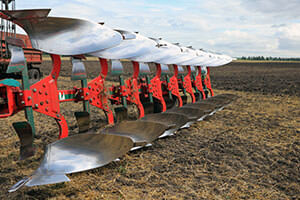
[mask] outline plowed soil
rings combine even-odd
[[[56,140],[58,136],[58,129],[54,120],[39,114],[35,113],[38,137],[35,142],[38,153],[31,159],[24,161],[18,161],[18,153],[19,143],[16,134],[11,126],[12,122],[24,120],[22,112],[10,118],[0,120],[0,188],[0,199],[269,199],[300,199],[300,95],[299,91],[300,63],[241,63],[237,62],[224,67],[212,70],[212,84],[217,94],[228,93],[237,94],[239,98],[223,110],[218,112],[204,121],[193,124],[190,128],[179,131],[175,136],[155,141],[152,146],[126,155],[118,161],[97,169],[69,175],[71,182],[22,189],[13,193],[7,193],[8,189],[19,180],[29,175],[38,167],[45,145]],[[64,103],[61,107],[70,127],[70,134],[75,134],[78,130],[73,116],[73,112],[82,108],[75,103]],[[69,62],[63,62],[63,69],[59,83],[60,88],[70,88],[74,86],[66,75],[70,72]],[[91,114],[95,131],[104,126],[103,113],[94,108]],[[95,76],[99,67],[97,62],[89,62],[87,67],[89,73]],[[49,73],[50,62],[45,62],[42,67],[45,74]]]

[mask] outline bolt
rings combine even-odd
[[[43,105],[44,103],[45,102],[40,102],[40,105]]]
[[[21,101],[21,104],[25,104],[25,101]]]
[[[35,104],[35,108],[38,108],[39,107],[38,104]]]
[[[55,75],[53,75],[52,78],[55,79]]]
[[[40,92],[39,90],[39,94],[42,94],[41,90]]]
[[[46,100],[46,104],[49,104],[48,100]]]
[[[89,86],[88,89],[91,89],[91,86]]]
[[[86,94],[87,95],[89,95],[88,91]]]
[[[38,90],[35,88],[34,87],[33,92],[36,92]]]
[[[20,96],[23,96],[23,93],[20,93]]]
[[[48,112],[48,108],[45,108],[45,111]]]
[[[33,98],[30,96],[29,95],[28,100],[31,100]]]
[[[94,99],[90,98],[90,102],[94,101],[92,100]]]
[[[61,116],[58,114],[55,116],[58,118]]]
[[[44,89],[46,86],[44,83],[43,85]]]
[[[84,99],[84,96],[81,96],[81,99]]]

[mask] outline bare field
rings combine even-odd
[[[212,70],[212,83],[216,93],[232,93],[241,97],[224,109],[204,121],[193,124],[190,128],[179,131],[175,136],[155,141],[151,147],[125,155],[120,162],[114,162],[101,168],[84,172],[69,175],[71,182],[23,189],[14,193],[8,194],[7,189],[21,179],[30,174],[39,164],[44,146],[58,137],[58,129],[54,120],[35,113],[37,124],[38,137],[35,142],[39,153],[31,159],[26,161],[18,161],[18,140],[11,126],[12,121],[24,120],[22,112],[9,119],[1,119],[0,144],[1,153],[0,158],[0,185],[2,189],[0,193],[0,199],[300,199],[300,104],[299,83],[300,71],[299,64],[280,64],[280,65],[233,63],[229,66]],[[66,103],[61,106],[71,129],[70,134],[76,133],[78,129],[74,120],[73,113],[79,106],[74,103]],[[104,126],[101,110],[92,109],[94,131]],[[61,77],[58,82],[61,88],[72,87],[68,77]],[[97,62],[90,62],[87,67],[90,74],[96,75],[98,69]],[[64,63],[62,75],[67,74],[68,64]],[[50,64],[46,63],[43,68],[46,74]]]

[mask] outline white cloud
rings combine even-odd
[[[224,33],[225,36],[230,38],[241,39],[249,39],[250,35],[246,32],[243,32],[239,30],[226,30]]]
[[[300,23],[293,23],[295,24],[286,25],[288,26],[279,27],[278,31],[280,32],[282,36],[293,40],[300,40]]]

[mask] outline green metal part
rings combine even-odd
[[[20,87],[21,85],[17,80],[13,79],[3,79],[5,80],[1,80],[0,83],[1,84],[14,87]]]
[[[181,77],[182,83],[183,85],[184,81],[184,76],[183,75],[179,76]],[[183,92],[185,96],[187,95],[186,92],[186,90],[183,86]]]
[[[174,99],[172,97],[172,93],[169,89],[168,91],[170,100]],[[170,79],[168,75],[166,75],[167,84],[171,83],[170,82]]]
[[[153,93],[151,92],[149,92],[149,99],[152,104],[153,102]],[[151,83],[149,76],[146,76],[146,80],[148,85],[152,84]]]
[[[127,107],[127,100],[125,96],[122,96],[122,104],[126,109]],[[123,77],[121,76],[119,76],[120,84],[121,87],[125,86],[125,82]]]
[[[88,112],[89,114],[90,112],[90,106],[89,101],[85,100],[83,102],[83,107],[84,111]],[[82,88],[86,88],[87,86],[87,79],[83,79],[85,80],[81,80],[81,82]]]
[[[16,65],[14,66],[9,66],[7,69],[6,73],[13,73],[22,72],[23,71],[25,66],[23,65]]]
[[[25,109],[25,116],[30,125],[31,125],[33,135],[34,137],[36,133],[34,121],[33,109],[32,106],[26,106]],[[30,86],[28,72],[27,64],[25,61],[25,66],[23,67],[22,74],[22,81],[23,89],[26,90],[30,90]]]

